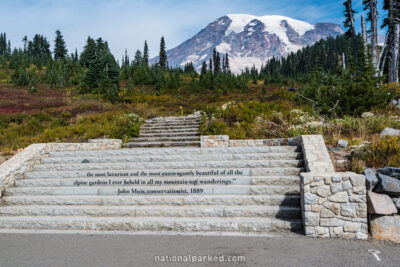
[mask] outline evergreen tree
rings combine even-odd
[[[54,60],[64,60],[66,57],[68,53],[67,49],[66,48],[65,42],[61,33],[59,29],[58,31],[57,29],[56,34],[54,49]]]
[[[89,36],[87,40],[86,44],[80,56],[80,62],[82,66],[88,67],[91,61],[95,60],[96,56],[96,42]]]
[[[167,68],[167,58],[166,47],[164,37],[163,35],[160,42],[159,65],[163,70],[166,70]]]
[[[149,65],[149,51],[147,42],[146,40],[144,44],[143,57],[143,64],[147,66]]]
[[[347,0],[342,4],[345,6],[345,10],[344,13],[345,17],[344,26],[347,30],[344,35],[348,38],[354,38],[356,34],[354,20],[354,15],[356,12],[352,7],[352,0]]]
[[[142,54],[140,50],[137,50],[135,54],[134,60],[134,64],[137,65],[142,65],[144,61],[143,58]]]
[[[203,61],[201,69],[200,79],[202,79],[207,72],[207,65],[206,61]]]

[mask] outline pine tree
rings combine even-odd
[[[134,64],[138,66],[143,64],[143,59],[142,52],[139,50],[137,50],[135,54],[134,60]]]
[[[167,70],[167,57],[165,41],[163,35],[160,42],[159,63],[159,65],[162,69]]]
[[[207,65],[206,61],[203,61],[201,71],[200,79],[202,79],[207,72]]]
[[[149,51],[147,42],[146,40],[144,44],[143,57],[143,64],[147,66],[149,65]]]
[[[91,61],[95,60],[96,56],[96,42],[89,36],[87,40],[87,42],[80,56],[80,62],[82,66],[88,67]]]
[[[352,0],[347,0],[342,4],[345,6],[345,10],[344,13],[345,17],[344,26],[347,30],[344,35],[348,38],[355,38],[356,33],[355,29],[354,20],[354,14],[357,12],[353,10],[352,5]]]
[[[66,57],[68,53],[67,49],[66,48],[65,42],[61,33],[60,30],[57,30],[56,32],[56,36],[54,48],[54,58],[56,61],[59,60],[64,60]]]

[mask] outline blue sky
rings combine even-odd
[[[137,48],[141,50],[145,39],[149,42],[151,56],[155,56],[158,52],[159,40],[162,35],[166,37],[167,49],[172,48],[194,35],[214,20],[226,14],[234,13],[260,15],[283,15],[313,23],[322,22],[334,22],[342,25],[343,17],[342,0],[337,1],[329,0],[318,1],[313,0],[195,0],[64,0],[0,0],[0,32],[6,32],[11,40],[13,46],[22,46],[22,39],[25,34],[30,38],[36,33],[43,34],[53,41],[55,29],[60,29],[64,35],[69,51],[74,51],[76,47],[80,52],[88,36],[101,37],[108,41],[111,49],[117,58],[121,57],[127,47],[129,55],[133,55]],[[355,7],[358,11],[362,11],[361,0],[353,0]],[[359,13],[356,20],[359,21]],[[381,6],[383,1],[379,1]]]

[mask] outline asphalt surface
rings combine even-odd
[[[93,235],[71,234],[0,234],[0,267],[17,266],[43,267],[50,266],[77,266],[81,267],[100,266],[223,266],[366,266],[400,266],[400,245],[373,241],[350,241],[334,239],[315,239],[293,234],[274,237],[229,237],[199,236],[147,235]],[[236,258],[237,262],[220,262],[222,254],[227,261],[229,256],[244,256],[245,260]],[[174,260],[173,256],[182,256],[179,263],[167,261]],[[379,250],[378,259],[370,250]],[[189,262],[190,259],[199,261],[197,263]]]

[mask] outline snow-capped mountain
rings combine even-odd
[[[251,67],[254,65],[258,68],[270,58],[274,57],[280,57],[296,51],[307,45],[311,45],[323,38],[340,35],[344,33],[339,24],[329,23],[318,23],[314,25],[287,17],[274,15],[263,16],[259,17],[251,15],[231,14],[220,18],[210,24],[196,35],[175,48],[167,51],[168,60],[169,66],[179,66],[183,67],[187,62],[193,62],[196,68],[200,69],[202,62],[207,60],[211,57],[214,48],[221,53],[228,53],[230,60],[230,67],[233,72],[237,73],[247,67]]]

